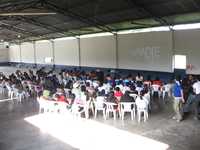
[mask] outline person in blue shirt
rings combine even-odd
[[[185,102],[183,96],[183,91],[181,85],[180,80],[179,80],[176,78],[174,83],[173,92],[174,101],[173,108],[174,106],[175,116],[172,118],[178,121],[176,122],[179,122],[183,120],[183,103]]]

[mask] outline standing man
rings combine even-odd
[[[193,89],[195,94],[194,103],[194,108],[195,118],[193,119],[198,120],[200,119],[199,117],[199,113],[198,109],[199,111],[200,97],[200,81],[198,80],[200,80],[198,76],[197,80],[193,85]]]
[[[172,118],[178,121],[176,122],[179,122],[183,120],[183,103],[185,102],[183,96],[183,91],[180,83],[180,79],[179,81],[177,77],[175,80],[175,81],[173,89],[174,104],[173,107],[174,105],[175,116]]]

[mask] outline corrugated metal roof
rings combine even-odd
[[[98,32],[110,32],[127,29],[134,29],[168,25],[174,25],[184,23],[192,23],[200,21],[200,0],[25,0],[0,0],[0,39],[4,39],[6,41],[25,41],[37,39],[49,39],[57,37],[72,36]],[[20,16],[15,15],[1,16],[1,13],[30,12],[55,12],[55,15],[34,15],[28,16],[24,15]],[[21,34],[20,38],[15,34]]]

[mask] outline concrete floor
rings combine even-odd
[[[156,141],[162,142],[169,145],[169,150],[200,150],[200,141],[199,143],[200,135],[200,121],[193,120],[191,115],[186,117],[185,120],[179,123],[171,119],[173,115],[172,107],[171,106],[171,102],[166,103],[168,104],[162,105],[161,110],[154,106],[149,119],[146,123],[137,123],[137,121],[131,121],[129,115],[126,116],[124,121],[119,120],[119,119],[115,121],[111,118],[107,120],[103,120],[100,114],[96,120],[92,118],[88,121],[93,120],[104,125],[108,125],[115,128],[116,130],[120,129],[120,131],[128,131],[128,133],[140,135]],[[63,141],[56,138],[50,134],[45,132],[41,132],[39,128],[31,124],[24,120],[24,118],[39,114],[38,113],[38,106],[37,101],[31,100],[22,104],[14,104],[11,102],[0,102],[0,150],[68,150],[81,149],[80,147],[72,146],[71,145],[70,141],[63,142]],[[74,127],[71,126],[67,127],[66,125],[66,130],[73,130]],[[133,145],[136,144],[133,139]],[[133,148],[124,148],[127,149],[135,149]],[[90,131],[93,132],[96,128]],[[132,136],[131,135],[129,140],[131,140]],[[109,140],[115,143],[115,142],[116,141]],[[120,137],[120,135],[117,136]]]

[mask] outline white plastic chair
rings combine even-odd
[[[12,100],[14,95],[14,91],[12,87],[13,86],[7,85],[6,86],[6,87],[8,91],[8,97]]]
[[[91,102],[86,99],[87,98],[86,95],[82,94],[81,94],[80,98],[81,96],[81,103],[77,103],[75,99],[75,101],[73,105],[72,106],[72,113],[76,116],[81,117],[82,112],[83,113],[85,114],[85,118],[89,119],[87,118],[89,118],[89,114],[90,104]]]
[[[47,100],[41,97],[39,98],[37,98],[37,99],[39,103],[39,112],[41,113],[43,109],[44,114],[46,112],[55,112],[56,108],[55,105],[55,101],[53,101]]]
[[[43,112],[42,111],[42,109],[44,113],[48,111],[47,103],[46,100],[42,99],[44,98],[37,97],[37,100],[39,104],[39,113]]]
[[[154,92],[158,92],[159,97],[159,99],[161,94],[160,89],[160,85],[158,85],[154,84],[153,86],[152,84],[152,94],[153,96]]]
[[[46,109],[47,107],[47,112],[57,112],[56,109],[55,105],[55,101],[47,100],[46,101],[46,107],[47,105]]]
[[[136,90],[138,93],[142,93],[140,92],[144,89],[141,87],[136,87],[135,91]]]
[[[143,96],[143,100],[140,99],[136,100],[137,112],[138,118],[138,122],[142,121],[141,120],[141,117],[143,113],[144,115],[144,121],[145,123],[148,118],[148,102]]]
[[[60,113],[64,113],[68,110],[67,109],[68,104],[64,102],[55,102],[56,107],[55,105],[56,109],[56,111]]]
[[[108,102],[103,103],[106,105],[106,115],[105,119],[107,119],[108,118],[110,113],[112,113],[114,117],[114,121],[115,119],[116,121],[117,109],[114,108],[118,105],[116,103]]]
[[[73,115],[76,116],[81,117],[81,114],[84,112],[83,105],[77,104],[74,103],[72,106],[71,110]],[[79,110],[82,109],[81,111]]]
[[[167,84],[163,86],[162,89],[162,97],[164,104],[165,102],[165,98],[167,94],[169,97],[170,93],[170,89],[169,84],[168,86]]]
[[[97,96],[96,100],[94,101],[95,109],[95,113],[94,117],[96,118],[97,114],[98,111],[102,111],[103,113],[104,120],[105,118],[106,117],[104,104],[105,100],[104,96]]]
[[[147,99],[146,100],[148,101],[148,107],[150,111],[151,109],[151,99],[150,92],[146,93],[145,93],[143,97]]]
[[[121,119],[124,120],[124,116],[125,112],[130,112],[131,114],[131,119],[132,121],[135,117],[135,111],[136,111],[135,107],[135,103],[133,102],[120,102],[120,107]]]
[[[5,85],[2,81],[0,84],[0,94],[5,94],[5,87],[4,89]]]
[[[16,96],[19,103],[22,103],[22,99],[25,99],[25,95],[24,92],[19,93],[18,91],[16,95]]]

